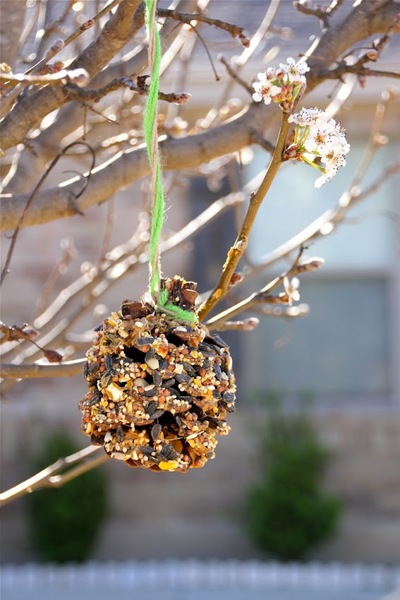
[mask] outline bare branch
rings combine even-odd
[[[200,320],[202,320],[223,297],[226,293],[235,270],[248,244],[248,238],[259,208],[273,181],[282,163],[282,153],[289,129],[288,114],[283,112],[282,117],[282,123],[275,149],[263,180],[258,190],[250,199],[249,206],[240,231],[233,246],[229,249],[226,261],[223,267],[222,274],[218,283],[209,297],[198,310]]]
[[[206,325],[218,330],[226,321],[234,316],[250,309],[259,304],[290,304],[290,299],[287,293],[283,292],[277,296],[271,295],[271,291],[283,283],[285,279],[296,275],[302,273],[315,271],[323,264],[323,260],[317,258],[313,258],[305,261],[300,261],[303,251],[302,246],[291,268],[275,278],[260,290],[253,293],[245,299],[213,317],[207,321]]]
[[[351,192],[345,191],[340,198],[336,206],[326,211],[300,232],[265,256],[261,259],[260,263],[252,268],[252,276],[265,269],[279,260],[288,256],[302,245],[307,244],[311,241],[319,238],[333,232],[336,228],[344,219],[350,207],[376,192],[387,179],[400,172],[400,163],[395,163],[384,170],[369,187],[360,192],[359,187],[353,187]]]
[[[23,364],[2,363],[0,366],[0,378],[5,379],[17,379],[40,378],[55,378],[70,377],[81,373],[85,359],[81,358],[57,364],[29,364],[25,363]]]
[[[47,306],[49,302],[50,295],[59,279],[67,270],[69,265],[76,253],[76,249],[71,239],[66,238],[62,239],[60,244],[62,251],[62,255],[59,261],[54,268],[43,285],[41,291],[36,307],[36,313],[41,314]]]
[[[293,6],[301,13],[309,16],[314,16],[321,20],[326,29],[329,25],[329,16],[328,9],[323,9],[318,6],[314,7],[309,6],[307,0],[300,0],[293,2]]]
[[[237,72],[232,68],[223,56],[220,56],[219,60],[225,67],[230,77],[244,89],[247,91],[250,96],[252,96],[254,89],[250,86],[245,81],[241,79]]]
[[[216,327],[213,327],[212,324],[208,327],[211,331],[215,329],[219,331],[252,331],[257,327],[259,323],[259,319],[254,317],[250,317],[241,321],[226,321],[220,324]]]
[[[148,260],[147,250],[141,238],[139,229],[139,235],[133,235],[133,239],[111,251],[109,255],[114,257],[106,259],[99,270],[91,277],[83,276],[64,289],[43,314],[36,319],[33,324],[35,328],[41,331],[41,343],[54,344],[63,340],[65,333],[78,318],[98,300],[97,285],[101,286],[101,293],[105,292],[131,270],[139,266],[146,265]],[[186,225],[179,231],[172,235],[161,244],[161,252],[164,254],[180,245],[203,229],[209,222],[230,208],[245,200],[245,194],[240,193],[229,195],[216,201]],[[9,360],[21,364],[25,360],[36,356],[35,348],[27,347],[19,347],[11,351],[12,356]],[[63,315],[68,308],[71,312],[63,319]],[[78,302],[77,306],[71,310],[71,305]],[[119,272],[117,278],[114,274],[115,269]],[[85,299],[79,305],[79,298]],[[90,289],[90,298],[88,298],[88,289]],[[253,186],[250,182],[249,189]]]
[[[119,79],[115,79],[99,89],[93,90],[83,90],[77,85],[72,82],[66,86],[66,88],[72,97],[79,101],[92,101],[97,102],[106,95],[122,87],[128,88],[142,96],[146,96],[148,93],[149,87],[143,80],[147,79],[145,78],[138,77],[138,83],[134,82],[131,77],[123,77]],[[190,94],[184,92],[172,93],[165,93],[160,91],[158,95],[159,100],[160,100],[181,105],[185,104],[190,98]]]
[[[385,34],[389,31],[400,32],[400,22],[397,18],[399,11],[399,4],[390,0],[365,0],[360,3],[340,22],[326,30],[317,42],[313,44],[307,53],[310,72],[307,81],[307,92],[311,91],[323,80],[326,69],[331,65],[351,47],[373,34],[381,33]]]
[[[126,44],[143,24],[143,11],[138,9],[140,5],[140,0],[122,0],[116,12],[109,20],[95,41],[90,44],[70,66],[71,69],[82,68],[86,70],[91,77],[100,71]],[[24,140],[32,128],[39,125],[42,119],[49,113],[63,105],[69,99],[66,89],[45,87],[33,94],[21,98],[0,125],[0,133],[3,151]]]
[[[18,166],[10,175],[9,181],[4,187],[5,191],[20,193],[28,191],[33,183],[35,174],[45,168],[47,162],[53,158],[55,149],[61,145],[65,137],[76,130],[77,122],[81,122],[80,108],[81,104],[70,102],[60,109],[56,120],[39,134],[35,139],[30,141],[34,148],[34,155],[28,146],[23,149],[18,159]],[[109,65],[97,74],[91,82],[91,86],[96,88],[103,87],[109,82],[124,75],[135,73],[141,73],[147,65],[147,48],[142,44],[137,49],[132,57],[126,61],[126,57]],[[160,74],[164,74],[187,40],[187,33],[182,31],[172,20],[167,20],[161,28],[160,34],[164,54],[161,65]],[[194,9],[197,5],[197,0],[179,0],[179,7],[186,11]],[[138,12],[134,18],[138,18]]]
[[[37,333],[34,329],[27,329],[27,323],[19,327],[15,325],[8,326],[1,322],[0,323],[0,332],[4,335],[0,340],[1,345],[8,342],[26,341],[33,345],[41,354],[42,352],[50,363],[61,363],[63,356],[58,352],[54,350],[44,348],[33,339],[36,337]]]
[[[55,43],[51,47],[46,53],[43,59],[42,59],[34,65],[27,71],[28,73],[37,71],[51,59],[61,50],[77,39],[81,34],[89,29],[104,16],[122,1],[120,0],[113,0],[108,4],[93,17],[87,20],[78,27],[75,31],[59,44]],[[50,31],[55,28],[58,24],[64,20],[68,11],[70,10],[70,6],[67,6],[63,15],[60,16],[57,22],[52,24],[44,33],[42,42]]]
[[[87,74],[86,70],[80,69],[67,70],[63,69],[54,73],[34,75],[7,73],[0,71],[0,80],[12,83],[20,83],[28,85],[45,85],[49,86],[56,85],[65,84],[69,82],[80,81],[86,82]]]
[[[400,73],[398,72],[383,71],[375,69],[371,69],[366,67],[362,67],[355,65],[349,65],[341,64],[339,67],[331,71],[328,70],[326,73],[326,79],[337,79],[339,72],[341,77],[347,73],[352,73],[364,78],[369,77],[380,77],[396,79],[400,79]]]
[[[363,84],[364,79],[368,76],[388,77],[395,78],[400,78],[400,73],[396,72],[380,71],[382,70],[371,69],[365,66],[367,62],[376,62],[380,57],[383,51],[390,41],[391,34],[395,28],[396,24],[394,21],[388,32],[378,40],[373,41],[370,48],[369,48],[353,63],[349,63],[344,59],[338,63],[337,67],[330,70],[321,70],[321,74],[327,79],[332,79],[343,80],[343,76],[347,73],[352,73],[357,75],[360,83]]]
[[[201,13],[186,14],[175,10],[167,9],[159,9],[158,10],[158,16],[170,18],[191,25],[193,21],[201,22],[218,28],[228,32],[235,38],[238,38],[244,47],[248,47],[250,43],[249,39],[243,33],[244,28],[218,19],[213,19]]]
[[[26,212],[22,226],[27,227],[83,213],[90,207],[108,200],[115,192],[149,174],[149,166],[144,146],[119,153],[109,161],[93,170],[85,192],[77,200],[76,197],[81,189],[80,179],[76,178],[66,182],[61,186],[43,191],[35,195],[35,201]],[[160,147],[163,160],[163,168],[181,170],[197,166],[238,150],[254,142],[254,131],[263,131],[270,117],[271,108],[259,103],[253,104],[236,118],[210,130],[182,138],[169,138],[160,142]],[[4,195],[1,199],[0,230],[14,229],[28,198],[27,193],[19,195]]]
[[[300,12],[306,15],[314,16],[321,20],[324,27],[327,28],[330,26],[329,17],[333,15],[337,10],[342,5],[344,0],[332,0],[331,4],[327,7],[322,9],[320,6],[312,7],[309,5],[308,0],[298,0],[293,2],[293,6]]]
[[[61,458],[51,465],[37,474],[5,492],[0,493],[0,507],[5,505],[28,493],[31,493],[38,489],[60,487],[65,483],[102,464],[108,460],[108,455],[104,454],[91,458],[94,453],[98,454],[101,447],[95,446],[90,446],[65,458]],[[62,472],[66,469],[70,469],[64,473]],[[78,465],[74,468],[69,468]]]

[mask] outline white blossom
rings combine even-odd
[[[252,99],[258,102],[263,100],[265,104],[270,104],[271,100],[280,105],[285,112],[290,112],[296,100],[304,89],[306,85],[306,79],[304,75],[310,69],[304,60],[296,62],[291,56],[284,65],[282,62],[278,68],[269,67],[266,71],[258,74],[258,80],[253,85],[255,92]]]
[[[338,167],[346,165],[344,156],[349,152],[350,147],[346,139],[344,129],[324,111],[317,108],[304,108],[298,113],[290,115],[289,122],[296,124],[294,143],[301,155],[301,160],[310,164],[318,168],[322,171],[322,176],[316,180],[315,186],[319,187],[331,179],[336,174]]]
[[[258,76],[259,81],[256,81],[253,85],[255,92],[252,97],[255,101],[259,102],[263,100],[265,104],[269,104],[273,96],[275,96],[281,92],[281,88],[273,83],[268,75],[271,75],[270,70],[265,73],[259,73]]]
[[[300,282],[298,278],[294,277],[290,280],[288,277],[284,277],[283,285],[285,292],[288,297],[289,304],[292,305],[293,302],[298,302],[300,299],[300,294],[299,289]]]
[[[311,69],[308,66],[306,61],[304,60],[297,62],[291,57],[289,57],[286,64],[280,63],[280,67],[283,72],[287,75],[291,83],[306,83],[306,79],[303,75]]]

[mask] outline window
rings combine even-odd
[[[393,216],[395,210],[395,179],[381,187],[378,194],[354,206],[346,216],[346,220],[333,234],[318,239],[309,247],[308,256],[322,256],[327,262],[319,273],[301,276],[301,301],[311,306],[308,317],[290,320],[268,317],[263,320],[248,342],[247,386],[251,390],[279,390],[290,393],[310,391],[320,394],[353,395],[386,395],[393,392],[395,361],[393,355],[392,325],[400,318],[398,304],[393,299],[392,283],[398,268],[396,253],[396,222]],[[324,212],[335,205],[352,176],[361,156],[362,145],[353,144],[347,167],[330,183],[317,190],[313,184],[318,174],[311,168],[301,164],[285,165],[275,181],[270,194],[260,210],[251,241],[251,253],[253,260],[257,261],[296,234]],[[391,154],[388,148],[379,155],[368,176],[370,183],[390,160],[386,160]],[[265,153],[250,165],[249,177],[254,176],[263,166]],[[264,281],[259,281],[260,288],[271,277],[270,272]],[[283,262],[278,269],[286,268]]]
[[[307,390],[317,393],[361,394],[368,393],[384,394],[390,391],[388,352],[388,334],[387,287],[384,279],[340,279],[334,280],[302,281],[302,301],[307,302],[312,309],[307,317],[289,320],[269,317],[262,320],[256,333],[250,362],[250,380],[254,381],[255,389],[276,390],[295,393]]]

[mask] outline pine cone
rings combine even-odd
[[[93,444],[100,444],[111,457],[122,460],[132,467],[143,467],[158,471],[186,471],[190,468],[201,467],[215,455],[216,434],[225,435],[231,431],[225,420],[227,413],[234,411],[236,389],[229,349],[219,336],[210,334],[204,325],[183,323],[165,314],[158,314],[148,303],[125,301],[118,313],[112,313],[99,328],[96,339],[87,353],[85,376],[90,389],[78,405],[83,414],[82,431],[90,436]],[[194,301],[190,287],[180,284],[181,293],[176,296],[177,302],[189,305]]]

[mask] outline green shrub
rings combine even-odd
[[[337,499],[324,492],[322,488],[322,477],[328,454],[319,441],[314,427],[309,417],[305,414],[287,415],[275,410],[269,417],[262,446],[263,468],[261,480],[250,489],[248,499],[249,531],[256,544],[271,556],[280,560],[304,560],[313,548],[334,534],[337,526],[340,513],[340,505]]]
[[[83,561],[89,557],[94,545],[96,538],[107,512],[107,487],[104,473],[98,470],[92,470],[58,488],[44,489],[35,492],[28,496],[29,534],[31,544],[42,560],[52,562]],[[57,434],[44,441],[41,453],[32,463],[32,468],[35,472],[41,470],[62,457],[67,456],[79,450],[65,434]]]

